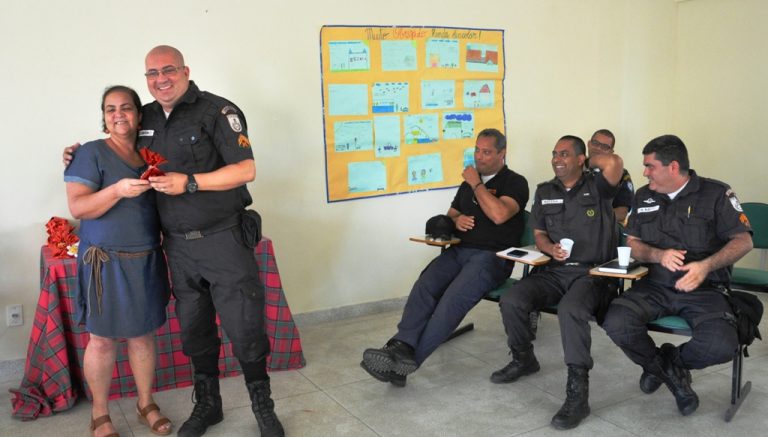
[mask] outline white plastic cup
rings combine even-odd
[[[571,251],[574,244],[573,240],[568,238],[564,238],[560,240],[560,242],[561,248],[567,252],[567,254],[566,259],[570,257]]]
[[[618,256],[618,262],[620,266],[628,266],[630,261],[631,247],[625,246],[617,246]]]

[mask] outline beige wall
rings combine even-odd
[[[526,176],[531,187],[552,176],[547,157],[556,139],[567,132],[585,137],[598,128],[608,127],[618,135],[618,148],[638,184],[642,184],[640,149],[651,137],[677,130],[693,148],[695,165],[707,174],[729,180],[746,198],[766,197],[746,178],[757,176],[757,164],[729,154],[727,168],[713,152],[705,162],[699,147],[721,147],[730,138],[735,144],[727,149],[746,151],[757,146],[766,113],[764,57],[758,60],[760,22],[743,18],[766,14],[763,1],[676,1],[557,0],[523,1],[498,0],[423,2],[299,1],[277,6],[248,1],[134,1],[130,11],[125,4],[91,0],[77,3],[5,2],[0,8],[0,90],[4,103],[0,112],[3,130],[2,149],[7,163],[0,175],[3,206],[0,216],[0,360],[23,357],[38,295],[38,251],[45,238],[43,225],[51,215],[68,216],[59,160],[62,146],[100,137],[98,102],[103,87],[120,82],[135,87],[146,101],[150,100],[142,78],[144,53],[156,44],[167,43],[183,50],[193,78],[203,88],[234,100],[246,113],[257,163],[257,179],[248,186],[265,221],[265,231],[274,241],[282,279],[291,308],[298,313],[403,296],[435,250],[407,242],[407,236],[422,233],[424,220],[447,209],[454,191],[448,190],[332,204],[325,203],[319,53],[319,31],[322,24],[438,25],[505,29],[506,69],[505,98],[510,166]],[[25,304],[25,326],[5,329],[4,306],[11,303]],[[711,33],[713,19],[725,16],[717,32]],[[719,53],[747,45],[750,53]],[[730,171],[745,165],[751,166],[736,177]],[[716,120],[732,120],[728,129]],[[707,65],[706,74],[699,74],[699,64]],[[749,134],[733,131],[737,125]]]

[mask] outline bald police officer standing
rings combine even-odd
[[[147,86],[156,101],[144,107],[138,147],[147,147],[164,156],[169,162],[162,167],[167,175],[150,178],[151,185],[160,193],[157,201],[165,238],[163,243],[168,259],[182,332],[183,350],[193,361],[196,403],[190,418],[179,429],[178,436],[200,436],[209,426],[224,420],[218,381],[218,361],[220,342],[215,323],[216,312],[233,346],[233,351],[241,365],[261,436],[283,436],[284,430],[274,411],[269,378],[266,372],[266,360],[269,349],[264,323],[265,289],[259,278],[253,248],[245,245],[240,225],[241,215],[252,200],[245,185],[255,177],[255,167],[244,116],[234,104],[222,98],[200,90],[189,78],[189,68],[178,50],[168,46],[157,46],[145,58]]]
[[[604,312],[615,293],[616,284],[608,279],[589,275],[589,269],[614,257],[618,238],[612,205],[622,176],[623,160],[616,154],[604,154],[593,156],[589,163],[601,172],[583,171],[586,158],[585,144],[579,137],[565,136],[559,139],[552,153],[551,162],[556,178],[538,185],[532,209],[531,223],[537,247],[554,259],[546,265],[537,267],[502,296],[499,306],[513,359],[507,366],[493,373],[490,378],[493,383],[509,383],[539,370],[539,364],[533,352],[533,334],[529,321],[529,312],[557,304],[565,362],[568,368],[567,397],[564,404],[550,422],[557,429],[575,428],[590,412],[588,401],[588,373],[594,364],[590,354],[591,340],[589,321]],[[559,242],[563,238],[571,238],[574,242],[571,252],[566,251]]]
[[[643,368],[639,386],[644,393],[653,393],[663,383],[673,392],[680,414],[689,415],[697,409],[699,401],[691,386],[690,369],[699,369],[731,360],[738,347],[737,331],[723,315],[732,311],[723,293],[730,285],[730,266],[752,249],[751,228],[735,194],[725,183],[699,176],[690,168],[687,150],[681,139],[672,134],[652,139],[643,150],[644,175],[650,183],[637,191],[627,230],[633,258],[649,266],[649,274],[611,304],[604,325],[606,332],[631,360]],[[667,343],[658,348],[647,332],[646,322],[668,315],[679,315],[693,328],[691,340],[677,347]]]

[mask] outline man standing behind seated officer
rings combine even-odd
[[[613,207],[617,223],[618,222],[624,225],[634,196],[634,189],[630,174],[625,168],[622,175],[619,190],[613,201]],[[593,133],[591,140],[587,143],[588,151],[588,157],[586,165],[589,169],[589,159],[594,156],[601,154],[613,154],[615,145],[615,136],[609,129],[600,129]]]
[[[682,141],[673,134],[652,139],[643,150],[644,175],[650,183],[637,191],[627,229],[629,245],[632,249],[632,257],[649,266],[649,273],[610,306],[604,325],[606,332],[631,360],[643,368],[639,386],[644,393],[653,393],[663,382],[674,395],[679,410],[684,416],[693,413],[698,408],[698,397],[691,387],[690,369],[699,369],[731,360],[739,346],[735,327],[722,315],[733,312],[723,293],[730,285],[730,267],[752,249],[751,228],[734,192],[724,183],[698,176],[689,166],[687,149]],[[676,347],[667,343],[658,348],[647,332],[646,322],[668,315],[679,315],[692,327],[692,337],[688,342]]]
[[[506,137],[496,129],[486,129],[478,134],[474,155],[475,167],[465,167],[462,175],[464,180],[458,189],[447,215],[453,219],[460,243],[444,251],[427,266],[411,290],[396,334],[382,349],[365,349],[361,366],[376,379],[398,386],[405,386],[406,376],[416,370],[436,348],[448,338],[468,312],[491,290],[497,287],[511,275],[513,264],[495,255],[497,251],[519,244],[524,229],[523,210],[529,198],[528,184],[524,177],[512,171],[505,165]]]
[[[565,404],[552,419],[552,425],[560,430],[574,428],[591,412],[588,403],[588,372],[594,365],[590,354],[591,340],[589,321],[596,317],[599,322],[616,290],[616,283],[608,279],[589,275],[590,268],[613,258],[616,252],[617,235],[612,202],[621,180],[623,160],[616,154],[597,154],[590,159],[590,166],[601,171],[584,171],[585,155],[585,143],[580,138],[568,135],[559,139],[552,152],[551,164],[556,178],[538,185],[532,208],[531,224],[538,249],[554,258],[548,264],[534,268],[532,273],[515,284],[500,300],[500,309],[513,359],[507,366],[493,373],[490,378],[493,383],[509,383],[539,370],[539,364],[533,352],[533,334],[529,322],[529,313],[558,304],[558,317],[568,375]],[[572,239],[574,243],[570,253],[563,249],[559,241],[564,238]]]

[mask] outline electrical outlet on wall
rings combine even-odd
[[[23,325],[23,313],[21,304],[13,304],[6,307],[6,322],[7,326],[19,326]]]

